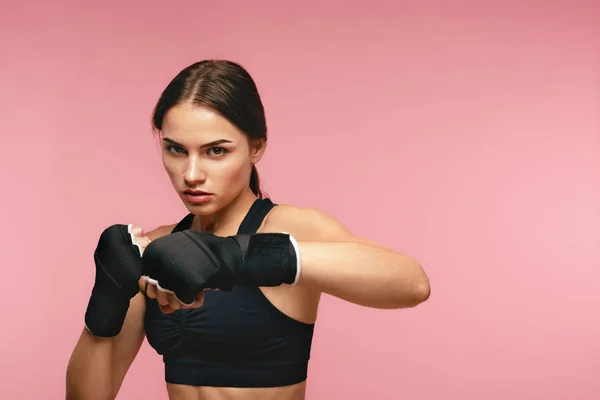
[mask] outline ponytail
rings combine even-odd
[[[252,167],[249,185],[252,191],[257,197],[262,199],[264,197],[262,192],[260,188],[260,182],[259,175],[257,169],[255,165],[252,166]]]

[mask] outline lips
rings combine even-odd
[[[185,193],[184,194],[195,196],[208,195],[210,195],[211,194],[203,191],[197,190],[187,190],[183,192]]]
[[[200,205],[211,201],[214,196],[210,193],[205,192],[200,190],[193,190],[189,189],[183,192],[183,196],[186,202],[195,205]]]

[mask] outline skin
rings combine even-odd
[[[271,210],[257,232],[288,232],[298,240],[302,267],[299,284],[261,288],[266,298],[283,313],[296,320],[307,323],[316,323],[320,294],[326,293],[362,306],[384,309],[413,307],[427,300],[430,292],[428,277],[417,261],[371,241],[354,235],[332,217],[318,210],[287,205],[279,205]],[[181,103],[166,114],[161,134],[163,165],[175,189],[190,212],[195,215],[191,230],[207,231],[219,236],[235,235],[239,226],[256,197],[249,188],[251,165],[258,163],[266,148],[265,140],[249,141],[246,135],[218,114],[208,109]],[[145,312],[145,300],[140,292],[131,302],[124,328],[118,336],[111,340],[97,339],[84,329],[69,364],[71,376],[92,374],[92,368],[112,369],[114,373],[94,389],[78,397],[77,392],[84,392],[74,384],[67,386],[68,399],[114,398],[143,340],[143,316]],[[230,388],[198,387],[166,384],[170,400],[230,400],[253,399],[304,400],[306,390],[306,381],[292,386],[273,388]],[[177,309],[202,307],[203,296],[201,292],[192,306],[184,306],[173,294],[165,292],[150,284],[142,277],[139,283],[141,288],[146,288],[148,297],[156,298],[165,314]],[[138,226],[134,232],[143,248],[152,240],[170,233],[176,224],[172,224],[159,227],[146,233]],[[190,204],[182,194],[186,189],[197,189],[214,194],[209,201],[201,205]],[[106,397],[91,395],[99,392],[102,387],[112,388]],[[223,140],[229,142],[204,148],[205,144]],[[94,357],[101,366],[92,366]]]

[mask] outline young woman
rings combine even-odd
[[[174,188],[190,212],[177,224],[160,227],[148,233],[128,225],[113,225],[102,233],[95,254],[96,278],[85,316],[85,327],[71,357],[67,372],[67,399],[114,399],[146,335],[150,345],[163,356],[168,393],[171,400],[304,399],[313,332],[321,292],[359,305],[382,309],[413,307],[429,298],[429,279],[416,260],[354,235],[335,219],[318,210],[276,204],[262,195],[256,166],[267,147],[267,130],[263,106],[253,79],[240,65],[229,61],[209,60],[193,64],[180,72],[164,90],[153,112],[153,127],[162,141],[163,164]]]

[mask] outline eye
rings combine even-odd
[[[186,150],[180,146],[176,145],[168,145],[167,147],[167,151],[178,154],[185,154],[186,152]]]
[[[209,154],[215,156],[222,156],[228,152],[228,150],[222,147],[213,147],[208,150],[208,152]]]

